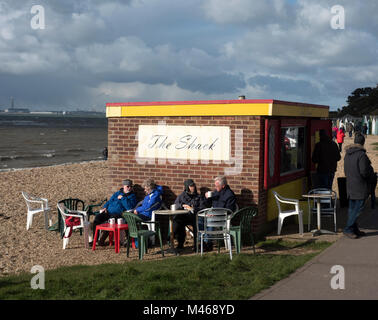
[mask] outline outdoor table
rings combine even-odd
[[[115,252],[119,254],[120,248],[120,231],[123,230],[128,230],[128,225],[126,224],[118,224],[116,223],[112,224],[106,223],[102,223],[104,224],[97,225],[95,233],[95,238],[94,236],[92,250],[95,250],[96,246],[96,242],[98,237],[98,231],[100,230],[113,232],[114,234],[115,248]],[[111,238],[109,233],[109,245],[113,244],[112,243]]]
[[[327,199],[331,198],[334,199],[333,195],[331,194],[319,194],[313,193],[315,194],[306,194],[302,195],[302,197],[307,198],[312,198],[316,200],[317,204],[317,229],[311,230],[313,234],[313,236],[324,234],[329,234],[334,235],[335,233],[331,231],[321,229],[321,199]]]
[[[167,250],[168,253],[176,253],[174,246],[174,241],[173,222],[173,218],[175,215],[186,214],[190,212],[189,210],[156,210],[158,211],[154,211],[155,215],[157,215],[156,214],[169,216],[170,230],[170,250]]]

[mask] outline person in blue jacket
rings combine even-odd
[[[148,179],[143,182],[142,186],[146,195],[143,201],[141,206],[137,207],[134,212],[138,217],[145,221],[151,221],[152,211],[159,209],[162,203],[162,198],[163,190],[162,186],[156,185],[153,179]]]
[[[122,218],[122,212],[129,210],[133,210],[137,204],[136,197],[132,189],[133,185],[132,180],[127,179],[122,181],[123,187],[119,191],[115,192],[109,200],[105,204],[98,215],[96,215],[93,225],[93,235],[95,234],[96,226],[103,223],[107,221],[111,218],[116,218],[114,219]],[[99,245],[103,245],[108,233],[104,232],[99,242]]]

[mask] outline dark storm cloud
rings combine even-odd
[[[0,1],[0,109],[9,105],[11,95],[23,106],[37,105],[42,109],[79,104],[84,108],[96,107],[103,110],[105,103],[117,100],[138,101],[144,100],[219,99],[236,97],[239,93],[251,98],[273,98],[290,99],[341,106],[352,89],[362,86],[375,85],[378,73],[377,4],[375,0],[367,0],[360,3],[341,0],[337,2],[345,7],[346,30],[333,30],[330,26],[331,8],[335,3],[329,0],[312,1],[272,0],[263,1],[251,0],[194,0],[190,1],[154,0],[105,1],[99,0],[41,0],[37,1]],[[32,30],[30,8],[35,4],[44,5],[46,17],[46,30]]]

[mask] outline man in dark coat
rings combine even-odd
[[[346,148],[346,154],[344,160],[344,168],[347,184],[347,195],[349,200],[348,219],[346,226],[344,230],[344,234],[349,237],[355,239],[361,236],[365,235],[365,233],[360,231],[356,221],[359,215],[362,211],[364,207],[364,204],[370,193],[370,188],[369,181],[374,173],[371,163],[363,146],[365,142],[365,137],[361,134],[356,134],[355,136],[354,143]]]
[[[185,226],[190,225],[193,227],[194,249],[196,248],[197,229],[196,226],[196,216],[197,212],[205,208],[205,204],[203,199],[197,191],[196,185],[192,179],[187,179],[184,183],[184,191],[176,198],[175,204],[177,209],[182,209],[189,210],[189,214],[182,214],[174,216],[173,227],[173,231],[178,241],[178,246],[177,248],[178,252],[182,250],[185,240],[186,233]]]
[[[235,211],[236,207],[236,196],[227,183],[226,177],[220,176],[215,178],[215,191],[213,191],[211,196],[210,198],[206,192],[205,197],[209,200],[207,201],[211,201],[211,206],[215,208],[226,208],[232,210],[230,211]]]
[[[327,135],[326,131],[322,129],[319,133],[320,137],[320,140],[315,146],[312,157],[312,161],[317,164],[317,176],[319,180],[319,187],[323,187],[325,188],[332,189],[333,181],[336,169],[337,169],[337,163],[341,158],[339,150],[337,144]]]
[[[219,176],[214,179],[215,191],[211,191],[211,196],[206,192],[205,197],[207,200],[207,207],[220,208],[225,208],[229,209],[234,212],[236,209],[236,197],[234,193],[228,185],[226,177],[222,176]],[[212,242],[205,239],[205,251],[210,251],[214,248]]]

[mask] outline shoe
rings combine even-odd
[[[356,230],[355,233],[358,237],[361,237],[366,236],[366,233],[362,231],[358,230]]]
[[[343,232],[344,235],[351,239],[357,239],[358,237],[355,233],[349,232]]]

